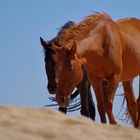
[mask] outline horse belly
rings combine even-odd
[[[135,57],[131,58],[131,55],[129,58],[128,56],[125,62],[124,64],[123,62],[123,71],[121,81],[127,81],[135,77],[140,74],[140,56],[139,54],[139,58]]]
[[[120,81],[127,81],[132,79],[138,75],[140,74],[140,72],[134,71],[136,72],[130,72],[124,73],[123,72],[122,77]]]

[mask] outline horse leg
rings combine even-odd
[[[84,68],[83,69],[83,78],[81,82],[82,83],[79,83],[77,87],[80,94],[81,100],[81,114],[87,117],[91,116],[90,115],[89,109],[88,106],[88,94],[89,96],[88,92],[89,88],[88,90],[88,82],[86,72]]]
[[[80,94],[81,100],[81,114],[87,117],[91,116],[90,115],[90,114],[88,106],[88,85],[86,80],[84,78],[82,81],[77,87]]]
[[[104,95],[104,103],[106,112],[109,118],[109,122],[112,124],[117,124],[117,122],[116,122],[113,114],[112,111],[113,102],[115,93],[119,83],[120,75],[115,75],[111,76],[108,80],[108,91],[106,95]]]
[[[138,116],[138,120],[137,125],[139,129],[140,127],[140,74],[139,76],[139,95],[137,100],[137,104]]]
[[[91,82],[92,85],[94,90],[97,102],[97,107],[99,112],[100,118],[102,123],[106,123],[105,111],[103,99],[103,96],[102,91],[103,93],[102,88],[102,80],[99,79],[95,77],[91,77],[93,78]]]
[[[138,114],[138,120],[137,125],[139,129],[140,127],[140,94],[139,92],[139,96],[137,100],[137,104]],[[140,93],[140,88],[139,91]]]
[[[85,116],[89,117],[93,120],[95,120],[95,106],[93,101],[92,98],[90,87],[87,76],[87,73],[85,68],[84,66],[82,67],[83,73],[83,78],[81,82],[77,87],[80,93],[81,101],[81,114]]]
[[[127,81],[123,82],[123,86],[125,95],[127,99],[127,102],[128,110],[130,114],[135,127],[137,127],[137,105],[136,100],[134,94],[132,83],[132,80]]]
[[[90,114],[90,118],[93,120],[95,120],[95,113],[96,115],[95,109],[95,105],[93,101],[90,87],[90,84],[88,84],[88,102],[89,106],[88,104],[89,108],[88,106]]]

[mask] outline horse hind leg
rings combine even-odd
[[[132,80],[128,80],[130,81],[126,81],[122,83],[123,85],[125,95],[127,99],[127,107],[133,122],[134,126],[137,127],[137,105],[136,100],[134,94],[132,83]]]
[[[140,127],[140,74],[139,76],[139,95],[137,100],[137,104],[138,114],[138,120],[137,125],[139,129]]]

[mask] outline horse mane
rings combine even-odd
[[[79,41],[82,40],[85,36],[86,32],[88,36],[88,34],[91,30],[92,29],[96,26],[99,20],[102,20],[106,22],[107,21],[112,21],[111,17],[108,14],[104,13],[94,12],[94,13],[88,16],[82,21],[78,24],[74,26],[71,26],[71,28],[66,28],[66,29],[61,31],[60,33],[59,31],[59,44],[63,45],[67,44],[68,41],[72,39],[77,40],[75,41]]]
[[[73,21],[69,21],[67,22],[61,27],[60,28],[58,32],[57,36],[48,41],[46,41],[46,45],[47,43],[49,48],[50,47],[51,49],[52,42],[59,46],[59,43],[57,39],[62,33],[65,29],[71,28],[72,26],[76,25]],[[44,49],[44,52],[46,56],[46,51],[48,50]]]
[[[75,25],[77,24],[72,21],[69,21],[65,23],[60,29],[57,35],[58,37],[61,33],[62,35],[63,30],[70,28]]]

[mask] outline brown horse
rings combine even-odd
[[[125,34],[128,38],[128,42],[129,40],[133,35],[133,38],[128,43],[133,43],[132,46],[136,44],[134,42],[135,40],[138,48],[139,43],[138,45],[137,37],[138,39],[140,36],[140,20],[135,18],[127,18],[123,19],[116,21],[117,24]],[[127,98],[130,99],[135,99],[133,92],[132,82],[126,83],[127,82],[123,82],[124,86],[123,86],[126,93]],[[137,101],[137,113],[138,117],[136,127],[140,127],[140,121],[139,123],[140,117],[140,88],[139,91],[139,95]],[[131,113],[131,110],[133,110],[133,106],[132,107],[133,102],[132,100],[128,100],[128,106],[129,106],[128,108]],[[139,89],[140,87],[140,74],[139,76]],[[128,93],[130,92],[133,94]],[[128,44],[130,45],[132,44]],[[131,107],[132,109],[130,109]]]
[[[55,52],[54,51],[52,47],[52,43],[59,44],[59,41],[58,43],[57,39],[63,30],[68,29],[66,28],[70,28],[75,25],[77,25],[74,22],[70,21],[63,26],[62,27],[58,33],[58,35],[53,39],[52,40],[47,42],[40,38],[40,40],[45,52],[45,66],[46,72],[48,79],[48,90],[50,94],[55,94],[55,89],[57,85],[57,78],[55,74],[55,64],[53,56]],[[81,99],[81,114],[91,118],[91,119],[95,120],[95,106],[93,101],[92,98],[91,92],[90,85],[87,79],[87,75],[84,66],[83,68],[84,76],[82,82],[77,85],[77,89],[79,90]],[[63,107],[60,107],[59,110],[65,113],[67,112],[67,108]],[[77,91],[74,93],[78,93],[79,92]],[[62,100],[64,100],[63,97]]]
[[[106,14],[97,13],[88,17],[78,25],[71,30],[66,30],[60,35],[59,40],[59,47],[57,47],[57,44],[53,44],[53,48],[55,49],[55,59],[57,63],[56,69],[57,71],[58,82],[56,90],[56,98],[59,106],[67,107],[70,97],[70,93],[74,88],[82,79],[83,74],[82,69],[82,65],[85,64],[89,81],[92,85],[95,92],[99,112],[102,122],[106,122],[105,113],[106,112],[109,118],[110,123],[116,124],[116,122],[112,112],[112,106],[115,93],[119,82],[122,81],[125,93],[129,103],[128,108],[135,126],[137,128],[138,123],[137,116],[137,106],[133,91],[132,84],[132,79],[140,73],[140,65],[139,67],[140,59],[140,46],[139,48],[140,40],[139,42],[140,34],[140,21],[134,18],[130,19],[126,19],[115,22]],[[107,92],[103,94],[102,85],[102,80],[106,80],[108,85]],[[65,96],[66,100],[62,102],[61,97]],[[126,25],[125,21],[128,21],[128,26]],[[70,79],[73,75],[74,79]]]

